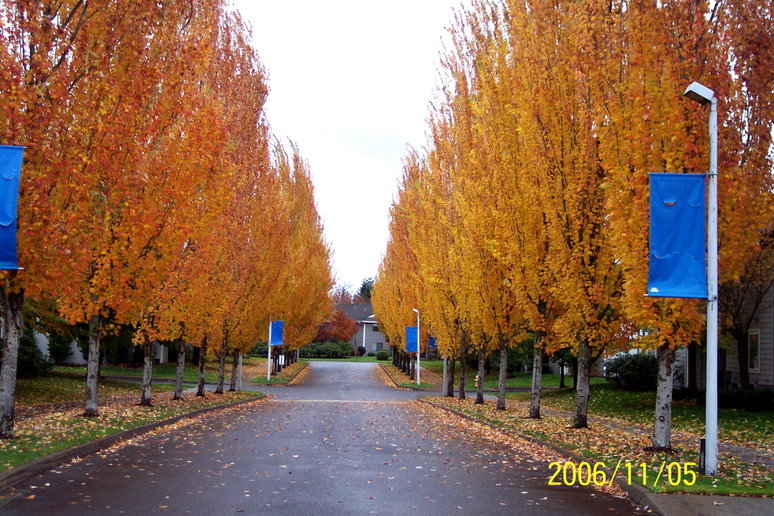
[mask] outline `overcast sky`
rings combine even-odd
[[[316,191],[317,205],[325,227],[325,236],[332,249],[334,273],[338,282],[356,289],[364,278],[375,276],[388,239],[388,210],[396,191],[408,145],[419,149],[425,145],[427,107],[437,83],[439,56],[446,27],[451,23],[454,10],[467,0],[326,0],[233,0],[233,4],[252,27],[254,44],[269,75],[268,119],[276,136],[296,142],[310,166]]]

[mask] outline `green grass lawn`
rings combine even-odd
[[[652,424],[655,404],[655,392],[636,392],[619,390],[602,379],[602,383],[592,383],[589,404],[589,414],[610,417],[640,424]],[[771,447],[774,439],[774,411],[754,412],[738,409],[719,409],[719,439],[739,442],[751,446],[765,448]],[[673,401],[672,414],[673,428],[703,435],[705,420],[705,408],[692,402]],[[574,410],[575,394],[572,389],[562,389],[542,392],[541,401],[543,406],[567,410]],[[525,401],[529,400],[529,393],[508,393],[509,398]]]
[[[85,385],[84,379],[65,374],[52,373],[48,375],[31,378],[21,378],[17,380],[16,389],[16,401],[19,406],[83,401]],[[100,380],[99,385],[100,398],[107,398],[115,396],[136,394],[139,400],[141,386],[135,383],[107,380]],[[174,385],[154,385],[153,389],[157,392],[174,390]]]
[[[515,388],[519,387],[526,388],[531,387],[532,377],[532,373],[518,373],[506,379],[506,387]],[[484,377],[484,390],[495,390],[499,388],[499,372],[495,371]],[[428,360],[426,361],[421,361],[421,366],[439,375],[443,374],[443,360]],[[558,387],[560,384],[560,375],[556,374],[542,374],[542,385],[545,387]],[[478,371],[469,369],[466,372],[467,379],[472,384]],[[592,385],[605,384],[605,379],[598,377],[592,377],[590,381]],[[565,386],[572,386],[572,377],[565,374]],[[459,381],[460,367],[459,362],[456,362],[456,377],[455,384]]]
[[[135,383],[106,380],[99,381],[100,404],[98,417],[92,418],[81,417],[84,394],[84,380],[72,375],[53,373],[42,377],[17,379],[17,404],[16,439],[0,440],[0,472],[49,454],[112,434],[200,409],[224,404],[244,399],[252,399],[260,394],[249,392],[227,393],[223,395],[208,395],[204,398],[190,395],[179,401],[171,401],[169,394],[154,398],[154,406],[144,407],[138,404],[142,386]],[[73,407],[61,404],[54,409],[36,410],[31,414],[24,415],[25,408],[55,403],[69,403],[78,403]],[[153,385],[154,394],[175,389],[173,385]],[[122,399],[105,404],[104,400],[110,398]]]
[[[106,366],[102,366],[101,373],[104,376],[115,376],[142,377],[143,371],[141,367],[136,368],[130,367]],[[171,363],[154,364],[152,373],[154,378],[176,379],[176,363]],[[54,366],[53,372],[83,375],[86,375],[86,366]],[[199,378],[198,368],[191,364],[186,364],[183,378],[185,382],[193,383],[197,383]],[[210,382],[217,382],[217,362],[210,362],[206,364],[205,375],[205,381]],[[230,375],[231,365],[228,361],[226,367],[226,376]]]

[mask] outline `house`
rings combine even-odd
[[[362,346],[366,348],[366,353],[374,353],[387,347],[385,335],[380,332],[377,320],[370,303],[354,303],[350,304],[340,304],[336,305],[336,309],[340,310],[357,323],[359,327],[357,333],[350,339],[349,343],[354,347]]]
[[[748,334],[748,361],[750,385],[758,389],[774,389],[774,288],[769,288],[764,295],[752,319]],[[677,353],[677,367],[681,374],[683,386],[695,385],[700,389],[704,388],[706,380],[706,350],[704,346],[691,345],[679,349]],[[739,388],[740,384],[737,344],[733,342],[729,345],[720,345],[718,360],[718,377],[720,389]]]

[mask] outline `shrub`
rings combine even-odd
[[[644,354],[623,354],[605,361],[605,375],[613,384],[622,389],[638,391],[655,390],[658,376],[658,362],[656,357]]]
[[[351,345],[345,342],[315,342],[300,349],[300,356],[303,358],[344,358],[352,355],[354,351]]]
[[[32,328],[24,327],[19,339],[17,374],[20,377],[29,377],[42,375],[48,373],[51,368],[51,363],[42,353],[36,344]]]
[[[368,351],[367,356],[372,357],[373,357],[377,354],[374,352],[369,352]]]
[[[387,350],[383,349],[376,352],[376,359],[379,361],[384,361],[389,360],[391,356],[389,351]]]
[[[747,410],[756,412],[772,410],[774,407],[774,392],[770,389],[750,389],[748,390],[742,391],[743,407]]]
[[[357,356],[365,356],[366,352],[366,348],[363,346],[358,346],[357,349]]]
[[[54,363],[59,364],[65,363],[65,361],[69,358],[71,346],[72,338],[62,336],[55,332],[52,332],[48,337],[48,344],[49,356]]]

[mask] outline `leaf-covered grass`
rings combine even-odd
[[[620,390],[609,384],[592,384],[589,402],[589,414],[615,418],[625,421],[645,425],[652,425],[655,406],[655,392],[634,392]],[[760,412],[752,412],[740,409],[719,409],[719,439],[742,445],[765,449],[774,449],[774,411]],[[705,409],[694,402],[674,401],[672,412],[673,430],[688,432],[699,435],[704,434],[705,416]],[[542,392],[542,406],[566,410],[574,410],[575,392],[569,389]],[[509,393],[508,398],[524,401],[529,399],[529,393]]]
[[[101,375],[106,376],[115,376],[142,377],[144,370],[140,367],[101,366]],[[176,363],[171,362],[162,364],[154,364],[152,374],[154,378],[176,379]],[[86,372],[86,366],[55,366],[52,371],[57,372],[85,376]],[[197,383],[199,379],[198,372],[198,368],[192,364],[186,364],[183,378],[184,382],[191,383]],[[205,382],[216,382],[218,366],[217,362],[208,362],[205,367]],[[227,362],[226,367],[227,376],[231,369],[231,364]]]
[[[16,438],[0,440],[0,472],[52,453],[119,432],[201,409],[256,397],[259,393],[249,392],[228,392],[221,395],[209,394],[203,398],[187,394],[184,400],[172,401],[170,390],[174,390],[172,385],[154,385],[153,407],[146,407],[138,405],[141,386],[132,383],[104,380],[100,382],[100,397],[99,416],[94,418],[82,417],[83,408],[79,404],[73,407],[72,402],[81,402],[84,397],[84,381],[69,375],[53,374],[44,377],[17,380],[17,403]]]
[[[629,463],[636,472],[642,463],[648,464],[648,488],[658,492],[683,492],[713,494],[731,494],[765,496],[774,496],[774,472],[742,460],[726,452],[721,452],[719,459],[719,472],[717,477],[706,477],[697,473],[697,482],[692,486],[687,486],[684,481],[672,487],[663,475],[658,483],[654,483],[662,464],[676,463],[680,465],[699,462],[698,446],[678,448],[672,454],[644,452],[644,448],[650,445],[650,432],[644,427],[610,419],[605,423],[591,423],[592,429],[571,429],[566,414],[543,411],[542,419],[537,420],[525,418],[528,411],[528,403],[510,400],[507,411],[496,411],[494,403],[487,402],[483,405],[475,405],[470,399],[461,401],[455,398],[429,397],[430,401],[501,428],[547,441],[587,458],[602,461],[613,471],[620,460],[623,468]],[[641,483],[640,478],[635,476],[632,483]],[[697,471],[697,466],[690,466],[690,471]],[[567,462],[579,462],[572,458]]]
[[[281,372],[275,375],[272,375],[270,380],[266,380],[266,371],[261,371],[259,375],[252,378],[250,383],[265,384],[286,384],[292,380],[303,368],[307,366],[306,360],[293,363],[289,366],[283,368]]]
[[[512,376],[507,378],[506,383],[506,387],[513,388],[527,388],[531,387],[532,373],[516,373]],[[499,379],[498,372],[495,371],[484,377],[484,390],[495,390],[499,388]],[[428,360],[421,362],[422,367],[440,375],[443,374],[443,360]],[[542,385],[545,387],[558,387],[560,384],[560,374],[542,374]],[[466,376],[471,385],[478,371],[469,368],[466,372]],[[606,379],[599,377],[591,377],[590,381],[592,385],[606,383]],[[572,377],[565,374],[565,386],[572,386]],[[455,372],[458,381],[460,370],[460,365],[457,360]]]
[[[53,373],[48,375],[39,377],[18,379],[16,386],[16,402],[18,407],[56,403],[79,402],[84,400],[85,380],[70,375]],[[99,385],[100,398],[105,399],[120,396],[128,396],[136,394],[138,401],[140,396],[141,386],[125,382],[106,380],[100,380]],[[153,385],[154,391],[166,391],[175,389],[173,385]]]

